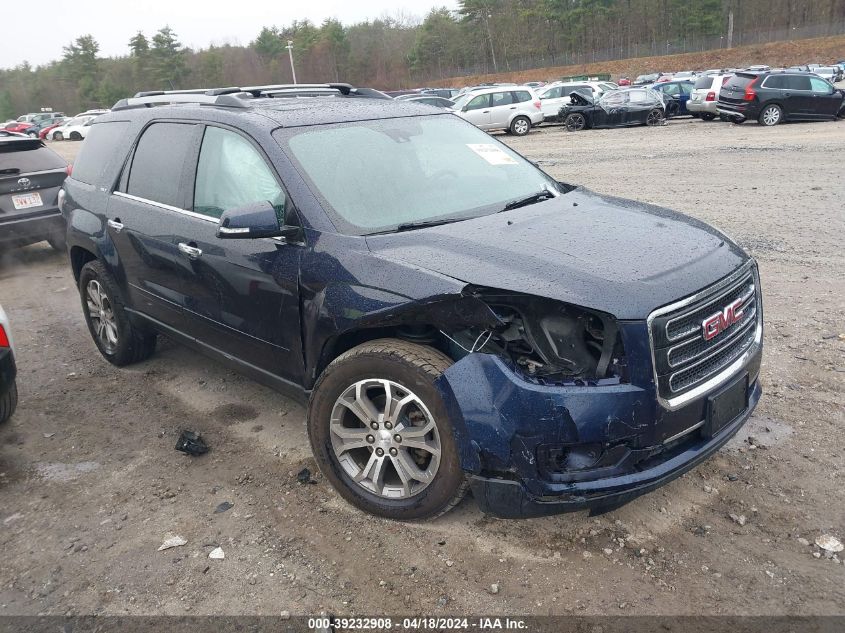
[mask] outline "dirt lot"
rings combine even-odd
[[[842,614],[845,565],[821,555],[812,542],[823,533],[845,538],[843,379],[845,375],[845,221],[843,217],[845,122],[783,125],[773,129],[675,119],[667,127],[569,133],[558,127],[541,128],[522,139],[503,138],[559,178],[603,192],[673,207],[725,229],[760,260],[765,303],[764,396],[754,418],[731,444],[685,477],[614,512],[594,519],[583,513],[526,521],[497,520],[480,514],[470,497],[448,516],[427,524],[401,524],[365,516],[344,503],[319,474],[313,485],[297,483],[296,473],[305,466],[313,469],[300,406],[181,347],[165,342],[154,359],[129,369],[117,370],[99,357],[85,327],[66,258],[42,244],[24,249],[0,262],[0,300],[12,318],[19,347],[20,410],[0,432],[0,614],[296,614],[329,611],[336,614],[481,613],[536,614]],[[213,451],[195,459],[173,450],[181,428],[202,430]],[[186,537],[188,545],[160,552],[156,548],[173,533]],[[78,146],[69,142],[55,146],[71,159]],[[226,560],[209,560],[208,553],[220,544]],[[235,504],[228,512],[213,512],[224,500]]]

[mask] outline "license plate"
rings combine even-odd
[[[741,414],[748,407],[748,375],[746,373],[718,392],[708,397],[706,421],[702,431],[703,435],[708,438],[714,437],[727,425]]]
[[[12,196],[12,201],[15,209],[20,210],[43,206],[43,203],[39,192],[25,194]]]

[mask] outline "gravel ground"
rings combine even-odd
[[[524,521],[497,520],[480,514],[470,497],[447,516],[428,524],[404,524],[367,517],[345,504],[318,473],[313,485],[297,483],[296,473],[305,466],[314,471],[300,406],[181,347],[165,342],[152,360],[129,369],[115,369],[100,358],[89,338],[66,259],[44,244],[1,255],[0,300],[12,318],[19,347],[20,408],[0,432],[0,614],[312,614],[324,610],[337,614],[843,614],[844,565],[812,544],[823,533],[845,538],[843,459],[843,378],[845,374],[845,269],[842,166],[845,161],[845,122],[784,125],[772,129],[675,119],[667,127],[568,133],[559,127],[541,127],[524,138],[501,137],[558,178],[606,193],[670,206],[725,229],[760,261],[765,307],[764,396],[752,420],[732,443],[686,476],[611,513],[593,519],[582,513]],[[213,449],[203,458],[191,458],[172,449],[181,428],[200,429]],[[157,552],[165,537],[184,536],[185,546]],[[79,145],[68,142],[53,145],[71,160]],[[217,545],[225,551],[224,561],[207,558]],[[235,504],[225,512],[214,513],[223,501]]]

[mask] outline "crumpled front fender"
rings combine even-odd
[[[536,448],[543,444],[607,443],[631,438],[633,442],[653,425],[654,412],[643,389],[627,384],[588,386],[543,386],[526,381],[509,368],[501,358],[488,354],[476,353],[468,355],[447,369],[435,383],[447,407],[458,443],[462,468],[472,474],[485,473],[516,477],[537,494],[542,493],[536,461]]]

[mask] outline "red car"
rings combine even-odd
[[[30,121],[26,122],[17,122],[6,125],[5,129],[10,132],[23,133],[25,130],[34,125],[34,123]]]
[[[631,80],[627,77],[620,77],[617,82],[616,82],[618,86],[622,87],[623,86],[630,86],[631,84]]]
[[[64,123],[66,119],[53,123],[41,129],[38,133],[39,138],[43,140],[46,139],[46,135],[55,128],[60,126]]]

